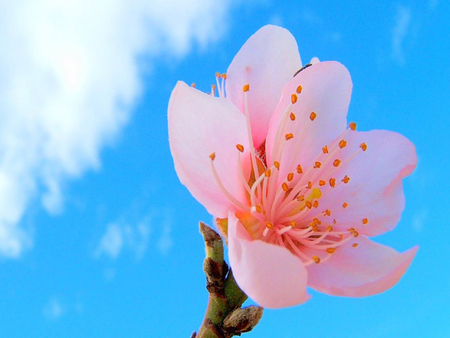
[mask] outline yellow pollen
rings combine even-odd
[[[271,175],[271,169],[269,169],[265,171],[265,177],[270,177]]]
[[[293,180],[294,176],[294,174],[292,173],[290,173],[287,175],[287,179],[289,182]]]
[[[193,83],[192,82],[191,87],[195,88],[197,86],[195,85],[197,84]]]
[[[292,111],[290,114],[290,118],[293,122],[296,118],[296,117],[294,113]]]
[[[215,153],[216,152],[214,152],[209,155],[209,156],[212,161],[214,161],[216,156]]]
[[[303,173],[301,165],[298,165],[297,168],[297,172],[298,174],[302,174]]]
[[[354,131],[356,130],[356,123],[354,122],[350,122],[349,124],[349,128]]]
[[[342,150],[347,144],[347,142],[345,140],[341,140],[339,143],[339,146]]]
[[[295,93],[291,95],[291,100],[292,104],[294,104],[298,101],[298,97]]]
[[[348,203],[346,202],[344,202],[342,206],[344,209],[348,207]]]
[[[266,222],[266,227],[270,229],[273,229],[274,226],[273,225],[271,222]]]
[[[362,222],[364,225],[368,224],[369,221],[368,218],[364,218],[362,221]]]
[[[285,137],[286,141],[292,139],[294,137],[293,133],[289,133],[285,135]]]
[[[325,229],[325,231],[329,232],[333,231],[333,227],[329,225],[329,227],[328,225]]]
[[[328,209],[327,209],[322,213],[327,216],[331,216],[331,211]]]
[[[319,264],[320,262],[320,258],[317,256],[313,256],[311,257],[316,264]]]
[[[314,167],[315,168],[320,168],[321,166],[321,162],[317,161],[316,160]]]
[[[239,144],[237,144],[236,147],[241,153],[245,150],[244,149],[243,145]]]
[[[328,148],[326,144],[322,149],[323,153],[326,154],[328,153]]]
[[[257,205],[256,207],[256,211],[259,213],[261,213],[262,209],[260,205]]]
[[[319,180],[319,186],[324,186],[326,183],[324,180]]]
[[[302,91],[302,87],[303,86],[299,85],[296,90],[296,91],[299,95]]]
[[[318,208],[319,204],[319,201],[315,200],[313,203],[313,207],[316,208]]]
[[[312,203],[310,201],[306,201],[305,204],[309,210],[310,209],[312,208]]]
[[[320,189],[316,188],[314,188],[311,193],[311,197],[314,199],[319,199],[322,195],[322,193]]]
[[[318,115],[314,112],[311,112],[310,116],[310,120],[313,121],[314,121],[317,116]]]
[[[350,181],[350,177],[346,175],[345,176],[342,180],[342,182],[344,182],[346,184]]]
[[[339,159],[335,159],[333,163],[334,166],[337,167],[340,165],[341,161]]]
[[[327,247],[326,252],[331,254],[334,253],[336,249],[334,248],[328,248]]]
[[[358,245],[358,243],[353,243],[352,246],[354,248],[356,248]]]
[[[334,178],[330,178],[329,183],[331,187],[335,187],[336,180]]]
[[[289,188],[286,182],[283,182],[282,187],[282,189],[286,192]]]
[[[363,151],[366,151],[367,149],[367,144],[366,143],[362,143],[361,142],[360,147]]]
[[[279,170],[280,166],[280,163],[276,161],[274,163],[275,168]]]
[[[305,196],[303,195],[299,195],[297,198],[298,201],[303,201],[305,198]]]
[[[227,78],[227,77],[226,73],[224,73],[223,72],[222,77],[225,81]]]
[[[249,84],[245,84],[243,87],[243,92],[248,92],[250,88]]]

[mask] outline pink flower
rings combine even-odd
[[[296,305],[309,299],[306,286],[327,294],[354,297],[367,296],[382,292],[396,284],[411,263],[418,247],[402,253],[367,239],[393,229],[399,221],[404,205],[402,179],[414,170],[417,160],[413,144],[398,133],[379,130],[359,132],[353,122],[347,127],[346,117],[353,84],[347,69],[338,62],[317,62],[293,76],[302,66],[295,39],[286,29],[266,25],[251,37],[234,58],[225,76],[218,75],[217,88],[218,96],[205,94],[179,81],[174,89],[169,104],[169,129],[171,150],[179,178],[192,194],[222,224],[226,224],[229,249],[229,261],[238,284],[252,299],[264,307],[275,308]]]

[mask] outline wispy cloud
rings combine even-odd
[[[173,241],[171,233],[172,227],[172,218],[171,214],[167,209],[161,222],[160,225],[161,232],[160,237],[157,243],[157,247],[159,251],[163,254],[167,254],[169,252],[173,245]]]
[[[60,318],[65,312],[65,311],[62,304],[61,303],[57,298],[53,297],[47,302],[47,303],[44,307],[43,312],[44,316],[49,320],[54,321]]]
[[[411,9],[403,6],[398,5],[397,9],[394,27],[392,31],[392,55],[395,61],[400,64],[404,64],[405,60],[403,45],[404,44],[404,40],[408,33],[410,28],[412,14],[411,13]]]
[[[130,118],[134,103],[142,90],[140,56],[155,57],[162,54],[179,57],[189,52],[194,42],[203,47],[220,37],[226,27],[226,19],[229,3],[210,0],[185,1],[181,0],[102,0],[98,1],[80,0],[52,1],[37,0],[33,1],[4,1],[0,6],[0,108],[1,115],[0,132],[0,256],[18,257],[25,248],[32,246],[32,238],[20,223],[32,201],[40,200],[44,208],[50,213],[61,213],[64,197],[63,185],[66,179],[78,178],[87,170],[100,167],[100,150],[114,140]]]
[[[136,258],[138,259],[142,258],[148,247],[149,239],[151,232],[150,223],[150,217],[146,217],[135,225],[128,224],[121,222],[115,222],[108,225],[105,232],[100,241],[93,255],[98,258],[103,255],[107,256],[112,259],[116,259],[124,249],[128,249],[134,252]]]

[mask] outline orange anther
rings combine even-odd
[[[287,141],[293,138],[294,137],[293,133],[289,133],[285,135],[285,137],[286,141]]]
[[[294,113],[292,111],[290,114],[290,118],[293,122],[296,118],[296,117]]]
[[[311,121],[314,121],[317,116],[318,115],[314,112],[311,112],[310,117]]]
[[[292,173],[290,173],[287,175],[287,179],[289,182],[293,180],[294,176],[294,174]]]
[[[319,180],[319,186],[324,186],[326,183],[324,180]]]
[[[367,149],[367,144],[366,143],[362,143],[361,142],[360,147],[363,151],[366,151]]]
[[[342,149],[343,148],[347,145],[347,142],[345,140],[341,140],[339,143],[339,147]]]
[[[303,86],[299,85],[296,90],[296,91],[299,95],[302,91],[302,87]]]
[[[354,131],[356,130],[356,123],[354,122],[350,122],[349,124],[349,128]]]
[[[326,144],[322,149],[323,153],[326,154],[329,152],[328,149],[328,148]]]
[[[368,224],[369,221],[368,218],[364,218],[362,221],[362,222],[364,225]]]
[[[317,256],[312,256],[312,260],[317,264],[321,263],[320,262],[320,258]]]
[[[343,179],[342,178],[342,183],[343,181],[346,185],[350,180],[349,176],[345,175]]]
[[[243,92],[248,92],[250,88],[249,84],[245,84],[243,87]]]
[[[316,160],[314,167],[315,168],[320,168],[321,166],[321,162],[317,161]]]
[[[282,187],[282,189],[286,192],[289,188],[286,182],[283,182]]]
[[[297,173],[302,174],[303,173],[301,165],[298,165],[297,168]]]
[[[334,178],[330,178],[329,183],[331,187],[335,187],[336,181]]]
[[[241,153],[245,150],[244,149],[243,145],[239,144],[237,144],[236,147]]]
[[[348,207],[348,203],[346,202],[344,202],[342,206],[344,209]]]
[[[216,156],[215,153],[216,152],[214,152],[209,155],[209,156],[212,161],[214,161]]]
[[[294,104],[298,101],[298,97],[295,93],[291,95],[291,100],[292,104]]]
[[[279,170],[280,166],[280,163],[276,161],[274,163],[275,168]]]
[[[331,254],[335,252],[336,248],[328,248],[327,247],[326,252]]]
[[[334,166],[337,167],[340,165],[341,161],[339,159],[335,159],[333,163]]]

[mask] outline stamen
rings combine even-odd
[[[329,248],[328,249],[327,247],[326,252],[331,254],[335,252],[336,248],[331,247]]]
[[[288,191],[289,188],[286,182],[283,182],[282,185],[283,192],[284,190],[285,192]]]
[[[356,248],[358,245],[358,243],[353,243],[352,246],[354,248]]]
[[[338,167],[340,165],[341,161],[339,159],[335,159],[333,163],[333,166]]]
[[[243,145],[239,144],[237,144],[236,147],[241,153],[245,150],[244,149]]]
[[[196,88],[196,84],[194,82],[193,84],[192,82],[191,87]]]
[[[361,142],[360,147],[363,151],[366,151],[367,149],[367,144],[366,143],[362,143]]]
[[[346,202],[344,202],[342,206],[344,209],[348,207],[348,203]]]
[[[342,183],[343,181],[346,185],[350,180],[350,176],[349,178],[346,174],[342,180]]]
[[[336,180],[334,178],[330,178],[329,182],[330,186],[334,188],[336,183]]]
[[[296,91],[299,95],[302,91],[302,87],[303,86],[299,85],[296,90]]]
[[[290,173],[287,175],[287,179],[289,182],[293,180],[294,176],[294,174],[292,173]]]
[[[319,186],[324,186],[326,183],[324,180],[319,180]]]
[[[314,111],[312,112],[311,112],[310,116],[310,120],[313,121],[314,121],[317,116],[317,115]]]
[[[368,224],[369,221],[368,218],[364,218],[362,221],[362,222],[364,225]]]
[[[280,163],[276,161],[274,163],[275,168],[279,170],[280,166]]]
[[[349,128],[354,131],[355,131],[357,126],[355,122],[350,122],[349,124]]]
[[[294,104],[298,101],[298,97],[295,93],[291,95],[291,103]]]
[[[326,144],[322,149],[323,153],[326,154],[329,152],[328,149],[328,148]]]
[[[339,143],[339,146],[342,150],[347,144],[347,142],[345,140],[341,140]]]
[[[248,92],[250,88],[249,84],[245,84],[243,87],[243,92]]]
[[[216,152],[214,152],[209,155],[209,156],[212,161],[214,161],[216,156],[215,153]]]
[[[320,168],[321,166],[321,162],[317,161],[316,160],[314,167],[315,168]]]
[[[296,117],[294,113],[292,111],[290,114],[290,118],[293,122],[296,118]]]
[[[298,165],[297,168],[297,172],[298,174],[302,174],[303,172],[301,165]]]
[[[289,133],[285,135],[285,137],[286,141],[287,141],[293,138],[294,137],[293,133]]]
[[[320,262],[320,258],[317,256],[313,256],[311,257],[316,264],[319,264]]]

